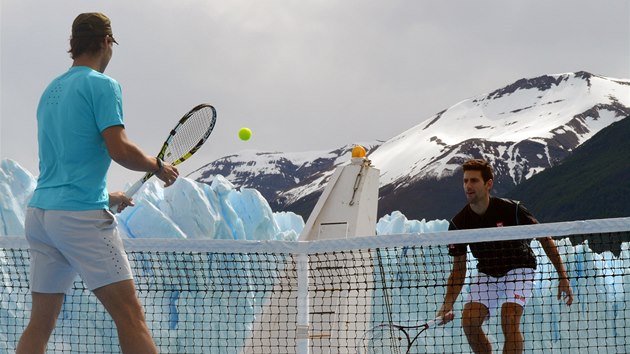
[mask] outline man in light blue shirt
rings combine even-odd
[[[40,173],[34,194],[30,202],[25,222],[25,233],[30,246],[32,309],[30,321],[18,344],[17,353],[44,353],[62,306],[65,292],[70,288],[77,274],[97,297],[112,317],[116,325],[122,353],[158,353],[146,324],[142,307],[137,297],[134,282],[115,218],[108,208],[119,204],[118,212],[134,203],[121,192],[108,193],[106,187],[106,175],[112,159],[124,167],[137,171],[152,172],[168,186],[176,180],[178,172],[175,167],[145,153],[127,138],[124,127],[120,85],[113,79],[103,74],[112,56],[114,40],[110,20],[102,13],[85,13],[77,16],[73,23],[69,50],[74,63],[67,72],[53,80],[43,93],[37,111]]]
[[[39,141],[40,173],[36,190],[28,206],[44,209],[71,210],[84,210],[107,209],[109,201],[105,177],[111,161],[105,142],[101,136],[102,132],[109,127],[123,125],[121,88],[115,80],[87,66],[75,66],[54,80],[47,88],[41,98],[37,112]]]

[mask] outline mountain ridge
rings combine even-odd
[[[458,171],[462,163],[468,158],[485,158],[493,164],[496,173],[495,194],[504,195],[536,174],[558,165],[579,146],[609,125],[630,115],[630,81],[604,77],[581,71],[574,73],[557,74],[521,79],[489,93],[475,96],[457,103],[384,142],[376,141],[368,142],[368,157],[380,172],[379,217],[398,209],[409,218],[421,219],[449,218],[465,203]],[[307,218],[335,167],[348,163],[352,144],[328,151],[297,153],[278,153],[233,155],[211,162],[189,176],[201,182],[210,183],[213,175],[222,174],[237,186],[259,189],[275,211],[293,211]],[[282,157],[301,162],[289,168],[278,162]]]

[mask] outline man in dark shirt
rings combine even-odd
[[[455,317],[452,313],[453,305],[460,293],[465,281],[467,269],[467,246],[477,260],[477,275],[473,277],[462,315],[462,325],[472,350],[476,353],[492,353],[492,345],[483,331],[482,323],[499,308],[501,312],[501,322],[505,341],[503,353],[522,353],[524,341],[520,326],[523,308],[531,297],[536,266],[536,259],[528,240],[513,240],[449,245],[449,253],[453,258],[453,266],[448,282],[444,303],[438,312],[438,316],[444,316],[444,323],[451,321]],[[514,201],[491,197],[490,192],[493,186],[493,172],[491,166],[485,160],[470,160],[463,164],[464,175],[463,185],[468,203],[452,220],[450,229],[468,229],[511,226],[522,224],[534,224],[538,221],[521,205]],[[572,303],[573,297],[566,271],[553,239],[547,237],[538,239],[559,275],[558,299],[562,299],[568,306]]]

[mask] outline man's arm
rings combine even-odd
[[[157,158],[147,155],[135,144],[127,138],[125,130],[123,126],[118,125],[106,128],[102,133],[104,140],[110,156],[115,162],[128,169],[137,171],[150,172],[155,172],[157,177],[164,182],[166,187],[174,183],[179,174],[176,168],[170,164],[164,163],[161,169],[158,163]]]
[[[467,270],[467,254],[453,257],[453,264],[451,272],[448,279],[446,293],[444,302],[437,314],[438,317],[443,316],[443,323],[449,323],[454,317],[452,312],[454,303],[459,295],[464,284]]]
[[[566,270],[555,243],[551,237],[538,238],[546,254],[554,266],[558,274],[559,278],[558,292],[557,296],[558,300],[562,299],[568,305],[572,305],[573,297],[572,291]]]

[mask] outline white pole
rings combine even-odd
[[[296,340],[296,354],[309,354],[309,295],[308,291],[309,283],[309,266],[308,255],[304,253],[297,254],[297,317]]]

